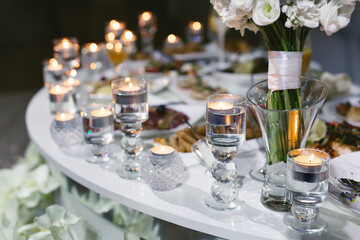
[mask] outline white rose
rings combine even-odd
[[[334,0],[329,2],[321,8],[320,21],[322,25],[321,30],[325,31],[328,36],[329,36],[336,32],[340,29],[345,27],[349,24],[351,15],[355,8],[355,2],[348,1],[346,1],[351,3],[349,4],[343,4],[343,0]]]
[[[232,0],[232,3],[235,7],[248,13],[252,10],[254,4],[254,0]]]
[[[263,26],[271,24],[277,20],[279,18],[280,14],[280,5],[279,0],[257,0],[255,6],[253,10],[252,18],[255,24],[261,26]]]

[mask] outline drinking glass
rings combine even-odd
[[[237,95],[227,94],[210,95],[207,99],[206,116],[206,134],[208,143],[212,145],[212,153],[216,160],[213,164],[211,170],[212,174],[216,181],[212,184],[211,191],[211,195],[208,195],[205,199],[206,205],[217,210],[230,210],[239,207],[240,202],[236,200],[237,192],[235,184],[233,182],[237,174],[237,169],[235,164],[233,161],[237,154],[240,146],[246,139],[246,98]]]
[[[81,109],[81,115],[83,123],[83,133],[85,142],[89,148],[88,154],[85,159],[90,163],[102,164],[108,162],[111,158],[110,149],[110,145],[113,141],[114,123],[113,109],[111,104],[93,103],[86,106]]]
[[[284,216],[284,224],[293,229],[302,232],[310,233],[322,231],[326,225],[324,219],[318,217],[319,207],[326,201],[328,192],[329,166],[330,168],[329,160],[330,158],[328,154],[322,151],[313,149],[296,149],[291,151],[287,155],[286,182],[286,200],[292,204],[291,212],[292,213]]]
[[[114,74],[116,79],[122,67],[124,62],[127,58],[130,53],[131,49],[129,45],[124,43],[120,40],[114,40],[106,43],[106,47],[108,56],[111,61],[114,65]]]
[[[143,143],[140,137],[142,129],[142,123],[148,119],[148,102],[147,97],[148,93],[146,80],[127,77],[112,81],[113,104],[114,108],[115,119],[120,125],[120,130],[123,135],[121,142],[122,151],[126,154],[122,159],[121,167],[116,170],[119,176],[126,179],[139,179],[141,175],[140,172],[140,160],[144,157],[142,153],[143,149]]]

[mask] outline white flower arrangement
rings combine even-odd
[[[285,27],[294,29],[299,27],[316,28],[321,24],[321,30],[325,31],[328,36],[349,25],[351,15],[355,8],[355,0],[288,0],[284,1],[276,0],[210,0],[219,15],[227,26],[240,30],[243,36],[245,28],[256,32],[256,29],[252,23],[258,26],[265,26],[270,25],[279,20],[280,20]]]

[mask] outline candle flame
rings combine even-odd
[[[90,51],[92,52],[96,52],[98,48],[97,44],[95,43],[91,43],[89,46]]]
[[[126,77],[125,80],[125,82],[130,82],[131,80],[131,78],[130,77]]]
[[[56,85],[55,87],[55,91],[60,91],[61,90],[61,86],[60,85]]]
[[[115,38],[115,34],[113,32],[109,32],[109,33],[105,35],[105,40],[108,41],[113,41]]]
[[[92,62],[90,65],[90,69],[95,70],[96,68],[96,63]]]
[[[104,107],[101,107],[100,110],[101,113],[105,113],[106,112]]]
[[[125,38],[125,39],[129,41],[133,39],[133,34],[130,30],[126,30],[124,34]]]
[[[130,81],[129,86],[129,88],[133,88],[133,85]]]
[[[313,163],[312,162],[314,159],[314,154],[312,154],[309,158],[309,163]]]
[[[77,76],[77,71],[74,69],[70,71],[70,76],[73,77]]]
[[[55,58],[51,58],[49,61],[49,62],[51,65],[51,66],[55,68],[61,66],[61,64],[59,64],[57,60]]]
[[[119,22],[115,20],[111,20],[110,23],[111,28],[115,30],[121,29],[120,28],[120,23]]]
[[[149,21],[151,19],[152,15],[152,13],[148,11],[146,11],[142,13],[142,19],[145,21]]]
[[[197,22],[193,22],[192,24],[192,28],[197,31],[201,29],[202,26],[201,23],[196,21]]]
[[[60,119],[63,119],[61,120],[65,119],[65,114],[63,113],[60,114]]]
[[[174,43],[175,42],[177,38],[174,34],[170,34],[167,38],[168,42],[170,43]]]
[[[74,79],[73,78],[69,78],[67,81],[68,84],[70,85],[74,84]]]
[[[64,38],[62,41],[62,44],[63,48],[69,48],[70,47],[70,43],[68,39]]]

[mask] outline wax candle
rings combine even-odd
[[[78,50],[77,40],[75,39],[63,38],[60,40],[55,40],[54,43],[54,51],[57,58],[66,60],[75,58],[77,54]]]
[[[221,114],[229,114],[233,113],[234,107],[235,106],[231,103],[227,102],[211,102],[208,104],[209,110],[210,110],[214,113]]]
[[[171,154],[176,150],[173,147],[165,145],[157,145],[159,146],[155,146],[151,148],[151,153],[155,155],[162,156],[166,156]]]
[[[67,87],[78,87],[81,83],[82,82],[78,79],[76,79],[71,77],[69,78],[65,80],[64,79],[63,85]]]
[[[75,119],[75,115],[70,113],[58,113],[55,117],[55,121],[60,124],[65,123],[67,123]]]
[[[142,88],[139,87],[141,86],[135,85],[131,82],[127,85],[124,85],[119,87],[118,90],[125,92],[133,92],[138,91]]]
[[[169,36],[168,34],[167,41],[168,43],[174,45],[178,43],[179,41],[179,37],[175,36],[174,34],[170,34]]]
[[[58,85],[56,85],[52,87],[49,90],[49,94],[56,95],[64,95],[68,93],[69,91],[69,89],[65,87]]]
[[[90,114],[93,117],[101,118],[103,117],[107,117],[111,115],[112,115],[112,111],[106,108],[102,107],[100,109],[96,109],[91,111]]]
[[[294,158],[294,163],[295,163],[303,167],[316,167],[321,165],[322,164],[322,160],[314,155],[314,154],[310,155],[300,155]]]
[[[49,61],[49,65],[48,63],[47,68],[49,71],[61,71],[63,68],[62,64],[59,63],[55,58],[51,58]]]

